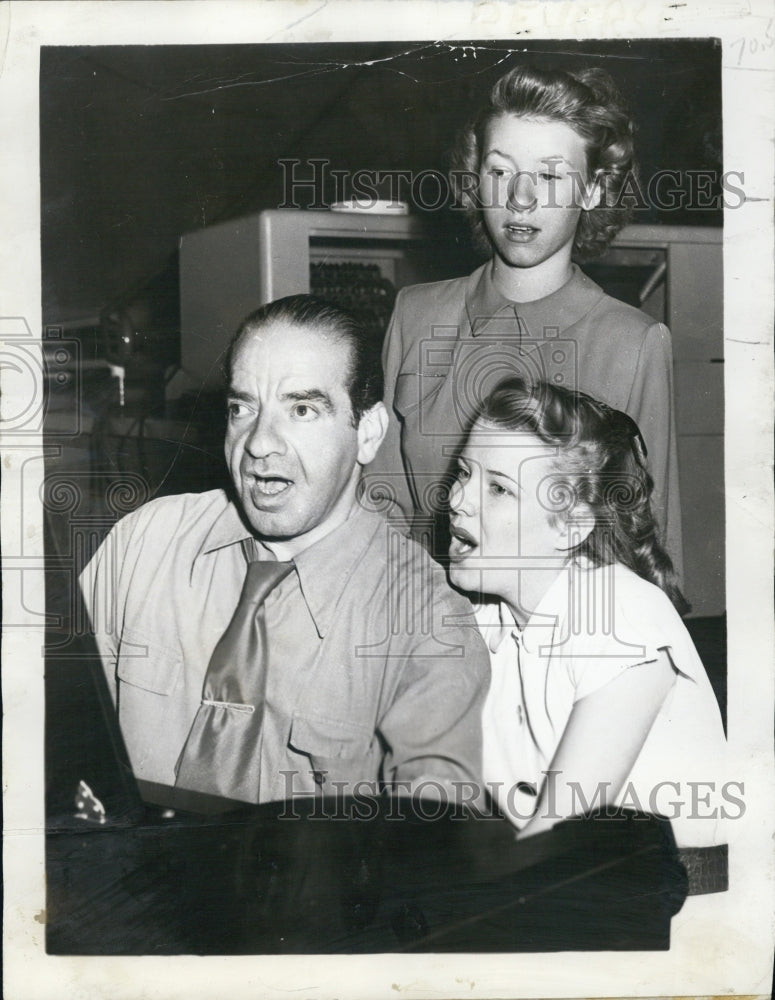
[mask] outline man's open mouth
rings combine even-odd
[[[281,494],[292,485],[292,481],[284,477],[274,476],[254,475],[252,488],[258,493],[264,496],[273,496]]]

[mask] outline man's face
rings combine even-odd
[[[350,356],[349,344],[333,336],[278,321],[255,331],[245,332],[233,352],[225,449],[226,458],[244,515],[259,538],[283,543],[281,558],[292,557],[344,522],[353,509],[360,472],[359,460],[365,462],[374,456],[362,454],[362,431],[353,425],[351,404],[345,382]]]

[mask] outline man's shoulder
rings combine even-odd
[[[383,514],[373,514],[375,528],[365,559],[371,570],[380,568],[388,584],[395,587],[398,595],[409,591],[435,603],[441,603],[461,613],[473,614],[471,602],[449,585],[444,569],[429,553],[427,549]]]
[[[177,494],[156,498],[144,504],[127,514],[117,523],[116,528],[121,535],[130,536],[136,532],[158,531],[163,534],[167,542],[181,529],[190,527],[194,524],[201,524],[203,530],[207,530],[215,520],[229,506],[229,500],[224,490],[218,489],[200,493]]]

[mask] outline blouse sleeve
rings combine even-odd
[[[683,562],[681,522],[673,385],[671,332],[663,324],[655,323],[648,328],[643,341],[626,411],[637,421],[647,447],[649,469],[654,481],[653,505],[655,514],[662,529],[664,544],[680,577],[682,573]]]
[[[574,702],[579,700],[600,689],[631,668],[656,662],[660,647],[653,641],[643,642],[636,639],[630,647],[625,646],[621,637],[606,637],[609,641],[603,649],[599,646],[586,654],[576,655],[569,664],[568,670],[574,690]]]
[[[630,668],[644,666],[656,662],[662,649],[671,649],[676,643],[677,634],[684,631],[680,618],[667,597],[658,588],[614,567],[599,567],[579,588],[585,611],[569,639],[565,660],[575,702],[601,688]],[[682,666],[677,671],[691,673],[693,668]]]

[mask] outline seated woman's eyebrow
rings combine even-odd
[[[518,480],[504,472],[493,468],[487,468],[484,472],[488,475],[505,479],[512,483],[515,486],[519,487],[519,483]]]
[[[283,394],[282,399],[294,402],[316,403],[323,407],[328,413],[333,413],[335,409],[333,402],[329,394],[320,389],[312,388],[314,389],[292,391]]]

